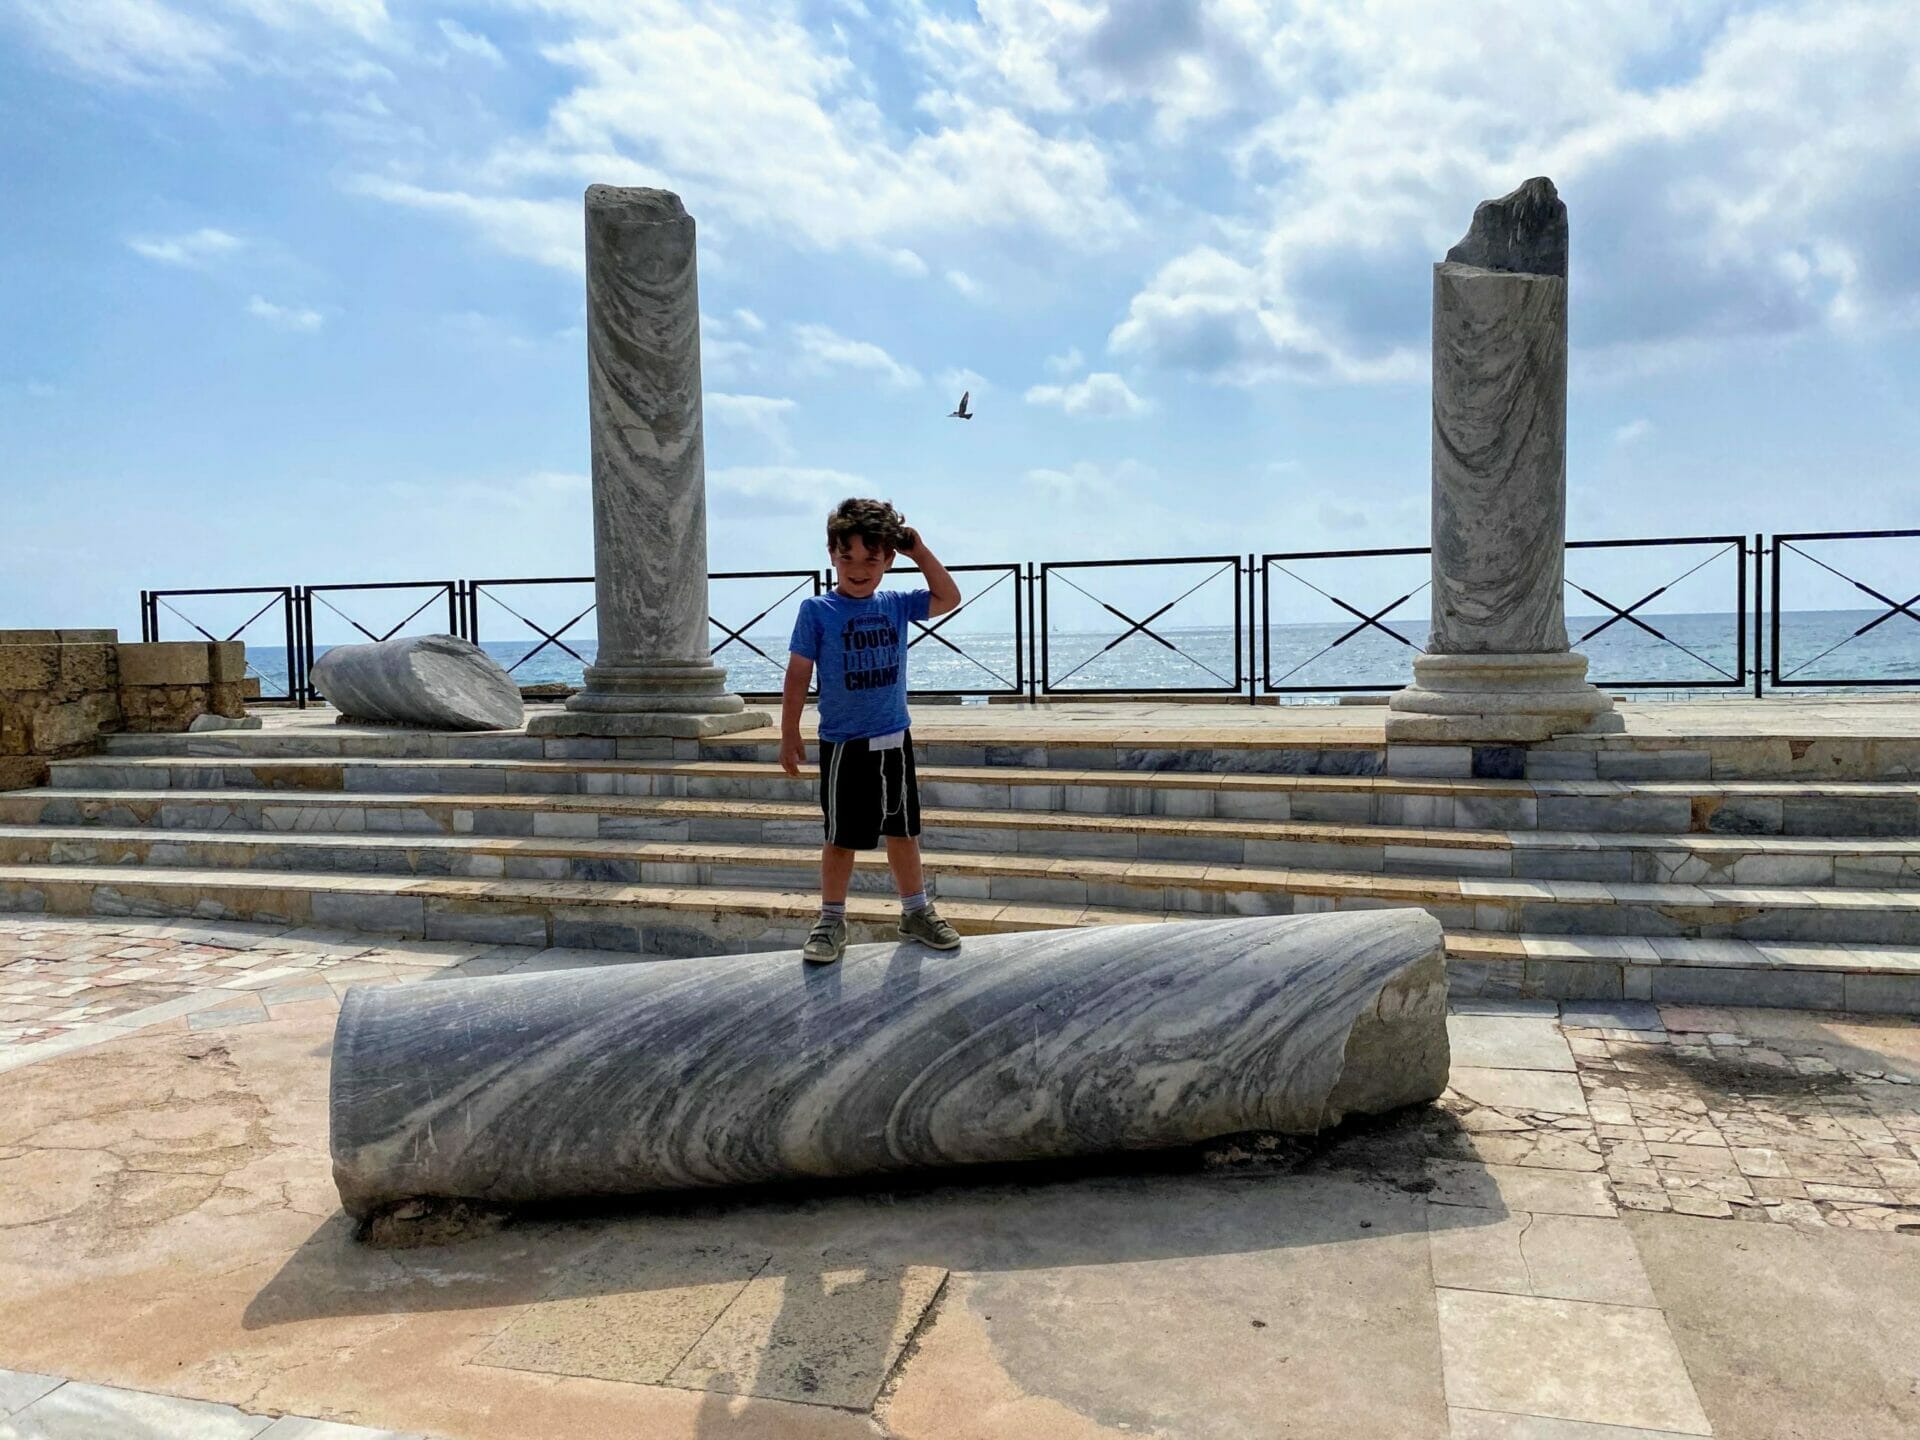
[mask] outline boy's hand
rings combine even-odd
[[[900,553],[911,558],[920,549],[921,540],[915,528],[903,526],[900,532],[898,545]]]
[[[805,758],[805,747],[801,736],[796,735],[783,735],[780,746],[779,758],[782,769],[790,777],[798,777],[801,766]]]

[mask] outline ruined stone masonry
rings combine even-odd
[[[102,733],[167,733],[183,731],[202,713],[240,719],[244,714],[244,644],[240,642],[188,642],[120,643],[115,629],[93,630],[0,630],[0,790],[31,788],[47,783],[49,760],[90,754]]]

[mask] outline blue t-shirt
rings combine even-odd
[[[790,643],[791,652],[815,662],[819,697],[819,737],[833,743],[886,735],[907,728],[907,634],[909,621],[925,621],[930,615],[931,591],[917,589],[906,591],[880,591],[867,598],[850,598],[835,590],[801,601]]]

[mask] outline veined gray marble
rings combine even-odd
[[[707,547],[695,226],[677,195],[664,190],[593,185],[585,196],[587,331],[598,652],[564,714],[537,717],[530,729],[541,734],[706,735],[768,724],[726,688],[724,668],[713,663],[708,641]]]
[[[1556,276],[1512,274],[1446,262],[1435,266],[1433,290],[1432,503],[1432,629],[1427,648],[1438,653],[1543,653],[1568,650],[1562,599],[1564,570],[1567,313],[1566,279]]]
[[[1569,649],[1563,611],[1566,469],[1567,295],[1565,210],[1550,180],[1535,178],[1504,198],[1480,205],[1469,232],[1434,269],[1432,360],[1432,619],[1427,653],[1415,658],[1415,684],[1393,697],[1386,727],[1389,742],[1539,741],[1561,733],[1622,728],[1609,698],[1585,682],[1586,660]]]
[[[1377,1113],[1438,1097],[1449,1072],[1441,926],[1420,910],[1107,927],[971,938],[961,952],[876,947],[832,967],[806,967],[791,953],[733,955],[349,991],[338,1021],[332,1059],[331,1132],[335,1179],[346,1211],[362,1218],[408,1198],[461,1199],[502,1204],[842,1176],[1174,1146],[1252,1130],[1310,1134],[1354,1113]]]
[[[396,638],[375,643],[332,647],[315,662],[311,678],[314,688],[346,718],[403,723],[455,730],[517,729],[525,715],[517,682],[488,654],[468,641],[446,634]]]

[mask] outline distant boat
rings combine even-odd
[[[975,418],[968,408],[970,391],[965,391],[960,399],[958,408],[949,414],[949,418],[960,418],[966,421]]]

